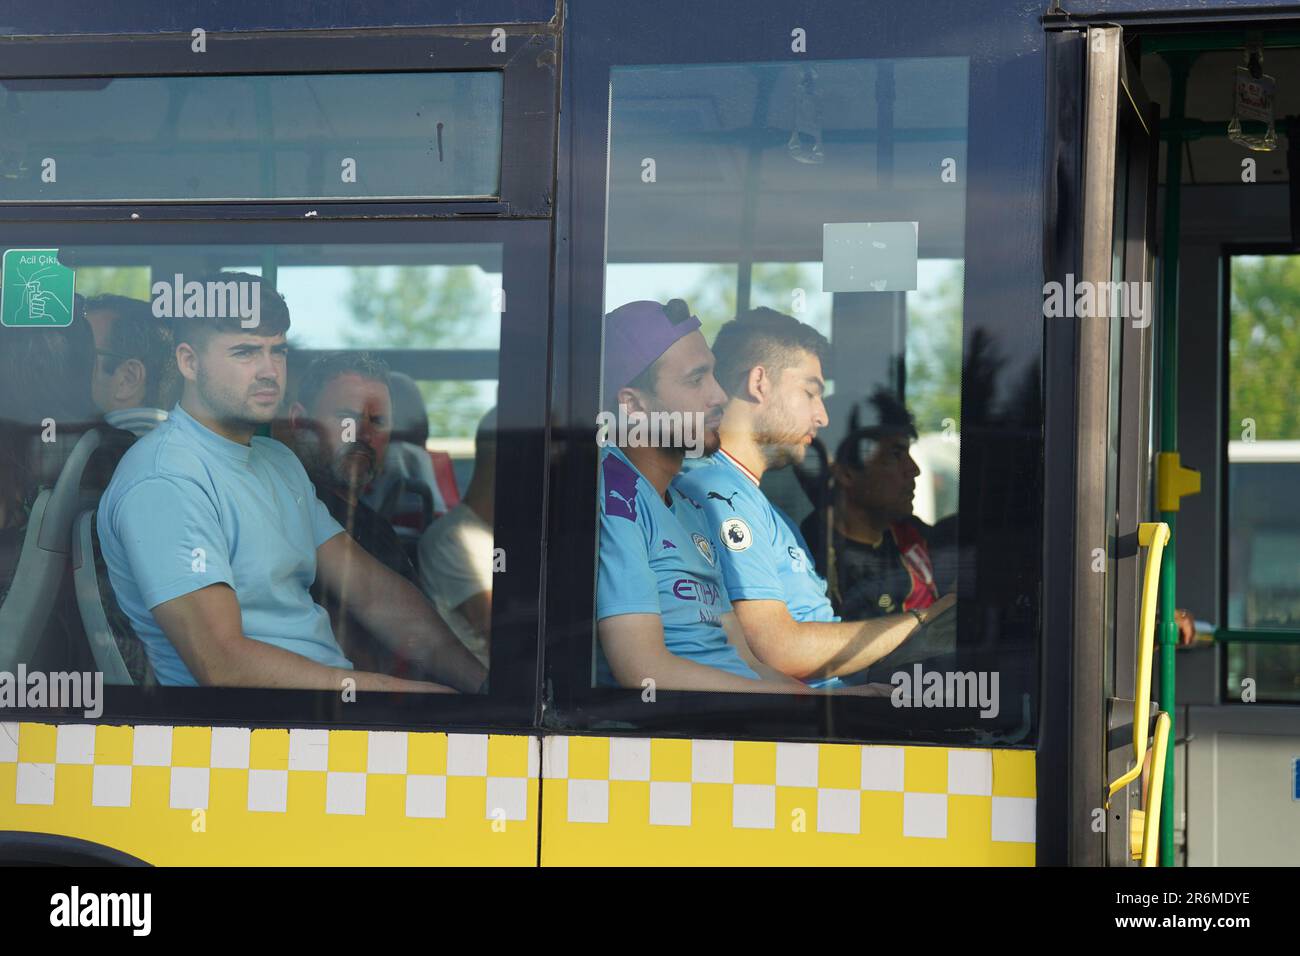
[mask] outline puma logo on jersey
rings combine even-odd
[[[719,500],[726,502],[730,508],[734,511],[734,505],[731,500],[739,493],[735,492],[730,496],[724,496],[712,491],[708,491],[707,498]]]

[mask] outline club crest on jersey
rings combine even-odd
[[[724,545],[730,550],[738,552],[743,551],[749,548],[752,540],[752,534],[747,524],[741,518],[729,518],[722,522],[720,529],[720,538]]]
[[[715,565],[710,541],[704,535],[697,533],[693,533],[692,538],[698,550],[711,566]]]

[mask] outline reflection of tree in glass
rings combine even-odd
[[[908,296],[907,355],[907,401],[921,433],[942,431],[945,417],[961,422],[962,304],[963,262],[955,262],[936,285]]]
[[[151,301],[150,284],[150,272],[147,266],[137,267],[83,267],[75,269],[75,292],[88,299],[103,294],[112,294],[125,296],[142,301]]]
[[[822,288],[813,271],[802,264],[792,263],[755,263],[752,270],[750,297],[750,307],[768,307],[789,314],[813,326],[825,334],[829,333],[829,313],[816,299]],[[664,295],[665,299],[675,297],[684,298],[701,321],[704,336],[711,343],[721,325],[735,316],[737,303],[737,268],[735,264],[718,264],[709,267],[691,290]],[[793,294],[796,289],[804,290],[806,305],[805,311],[798,313],[793,312]]]
[[[1229,369],[1230,407],[1229,438],[1240,439],[1242,418],[1254,418],[1256,440],[1300,440],[1300,390],[1295,373],[1300,363],[1300,256],[1270,256],[1266,257],[1234,257],[1231,270],[1231,313]]]
[[[348,345],[371,348],[447,349],[461,347],[485,314],[495,316],[488,298],[475,282],[475,270],[468,266],[438,267],[405,266],[390,268],[360,267],[351,269],[347,304],[357,328],[346,333]],[[419,382],[429,419],[431,436],[472,436],[478,421],[490,406],[480,401],[474,383],[466,381]]]

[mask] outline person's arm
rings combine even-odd
[[[801,680],[841,676],[858,672],[892,652],[917,630],[920,622],[912,612],[853,622],[799,622],[794,620],[784,602],[775,600],[734,600],[733,607],[748,643],[759,660],[782,673]],[[942,612],[956,601],[951,593],[920,613],[927,618]]]
[[[235,592],[227,584],[213,584],[157,605],[151,613],[192,674],[203,686],[288,688],[340,691],[348,678],[354,679],[358,690],[384,691],[453,692],[440,685],[327,666],[297,654],[245,636],[242,631],[241,612]]]
[[[623,614],[602,619],[598,623],[598,636],[615,679],[622,687],[639,688],[647,678],[652,679],[657,689],[798,694],[811,692],[807,687],[788,678],[777,680],[753,680],[672,654],[665,645],[661,617],[657,614]]]
[[[390,570],[370,555],[345,532],[330,538],[317,548],[317,578],[363,626],[392,650],[411,659],[440,681],[462,691],[472,693],[478,691],[486,679],[487,671],[461,642],[415,586]]]
[[[488,590],[473,594],[453,610],[463,616],[473,632],[486,638],[490,637],[491,627],[492,601],[492,592]]]
[[[794,683],[803,686],[801,682],[778,671],[758,659],[746,639],[744,631],[733,610],[721,615],[721,621],[730,643],[747,666],[761,677],[783,683]]]

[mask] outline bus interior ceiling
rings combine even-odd
[[[1128,44],[1144,90],[1159,107],[1162,124],[1158,177],[1155,253],[1158,259],[1170,247],[1164,231],[1171,106],[1179,57],[1187,64],[1185,118],[1180,184],[1181,221],[1178,238],[1178,448],[1184,465],[1201,471],[1201,493],[1183,499],[1177,527],[1177,602],[1199,619],[1225,627],[1229,522],[1225,443],[1240,437],[1238,423],[1227,418],[1229,304],[1227,290],[1229,256],[1243,252],[1293,254],[1300,222],[1292,213],[1300,186],[1289,173],[1290,130],[1300,130],[1300,32],[1254,34],[1252,41],[1262,43],[1262,70],[1275,81],[1275,149],[1256,152],[1226,135],[1233,110],[1236,69],[1247,64],[1246,34],[1139,35]],[[1216,641],[1178,653],[1177,700],[1180,745],[1175,760],[1179,781],[1180,855],[1190,865],[1281,864],[1293,861],[1300,844],[1295,834],[1281,840],[1268,822],[1289,798],[1287,783],[1268,784],[1300,749],[1300,720],[1291,707],[1234,708],[1233,657]],[[1271,510],[1273,525],[1300,537],[1300,519],[1275,481],[1281,472],[1275,469],[1263,508]],[[1229,645],[1253,664],[1258,644]],[[1262,650],[1295,655],[1297,648],[1274,645]],[[1285,692],[1271,701],[1300,699],[1300,695]]]

